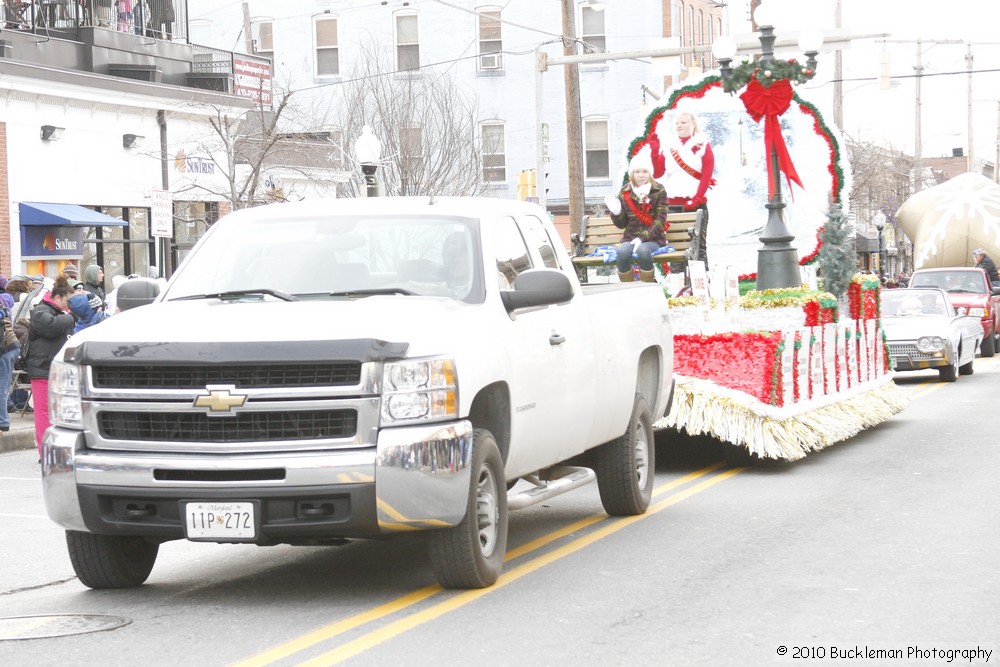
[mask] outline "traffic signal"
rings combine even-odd
[[[881,55],[879,86],[880,90],[888,90],[891,86],[889,70],[889,52],[884,48]]]

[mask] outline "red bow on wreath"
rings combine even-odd
[[[785,173],[790,191],[792,181],[803,187],[789,154],[781,131],[779,117],[789,108],[793,95],[791,82],[786,78],[773,82],[768,88],[755,79],[751,79],[740,97],[747,111],[756,123],[764,118],[764,140],[766,149],[769,192],[769,198],[775,194],[778,175],[774,173],[774,166],[771,157],[773,149],[777,156],[779,170]]]

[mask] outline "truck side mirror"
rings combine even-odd
[[[501,291],[501,299],[508,313],[523,308],[544,306],[564,303],[570,300],[573,294],[573,288],[569,279],[563,272],[553,269],[535,269],[520,273],[516,278],[512,290]]]
[[[154,281],[141,278],[128,279],[118,287],[116,302],[117,308],[121,311],[148,304],[154,301],[160,292],[160,284]]]

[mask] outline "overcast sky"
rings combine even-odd
[[[856,42],[844,52],[844,132],[856,139],[880,141],[912,153],[915,140],[917,39],[922,40],[920,49],[924,75],[921,79],[922,140],[924,156],[949,155],[956,146],[968,152],[969,77],[967,73],[966,53],[970,42],[973,56],[971,85],[973,118],[972,131],[974,155],[991,160],[996,159],[1000,86],[1000,31],[996,20],[1000,4],[995,0],[841,0],[843,15],[842,25],[855,33],[890,33],[885,45],[873,39]],[[833,28],[835,0],[764,0],[771,7],[777,32],[795,31],[806,27]],[[832,83],[834,60],[832,53],[821,54],[816,78],[801,89],[799,94],[832,113]],[[867,82],[862,79],[878,77],[883,48],[889,53],[889,70],[895,85],[888,91],[879,90],[877,81]]]

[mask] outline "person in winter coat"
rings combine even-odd
[[[48,392],[49,372],[52,361],[71,334],[74,324],[74,317],[67,311],[69,298],[74,294],[66,275],[61,275],[55,279],[52,289],[45,293],[37,306],[32,310],[28,338],[28,347],[25,366],[30,379],[34,407],[35,435],[40,457],[42,452],[41,445],[45,430],[50,426],[48,410]]]
[[[0,337],[0,431],[7,432],[10,427],[8,397],[13,377],[13,370],[14,364],[20,352],[20,346],[17,341],[7,348],[2,337]],[[11,318],[11,327],[13,330],[13,318],[14,298],[9,294],[4,292],[0,294],[0,316]],[[0,282],[7,283],[6,277],[0,275]]]
[[[641,280],[645,282],[656,282],[652,253],[667,244],[665,233],[667,226],[667,193],[663,186],[653,180],[652,172],[653,168],[648,147],[643,147],[628,163],[628,182],[617,195],[605,196],[605,202],[615,226],[624,230],[622,241],[617,252],[617,263],[620,282],[634,282],[632,266],[633,258],[639,266]]]
[[[704,261],[707,269],[708,190],[715,182],[713,177],[715,160],[714,153],[707,137],[701,131],[696,117],[690,112],[681,111],[674,116],[675,132],[668,135],[654,156],[654,174],[663,174],[660,179],[669,194],[668,211],[673,212],[702,210],[700,242],[694,259]]]
[[[106,318],[105,314],[99,298],[86,292],[77,292],[69,298],[68,303],[69,309],[76,321],[75,325],[72,332],[74,334],[102,321]]]
[[[102,307],[106,309],[106,293],[103,286],[104,282],[104,272],[101,266],[95,264],[87,266],[84,272],[83,281],[85,291],[93,295],[100,297],[102,303]]]
[[[1000,277],[996,265],[992,259],[986,254],[985,250],[981,248],[977,248],[971,253],[976,267],[982,268],[988,275],[992,287],[1000,287]]]

